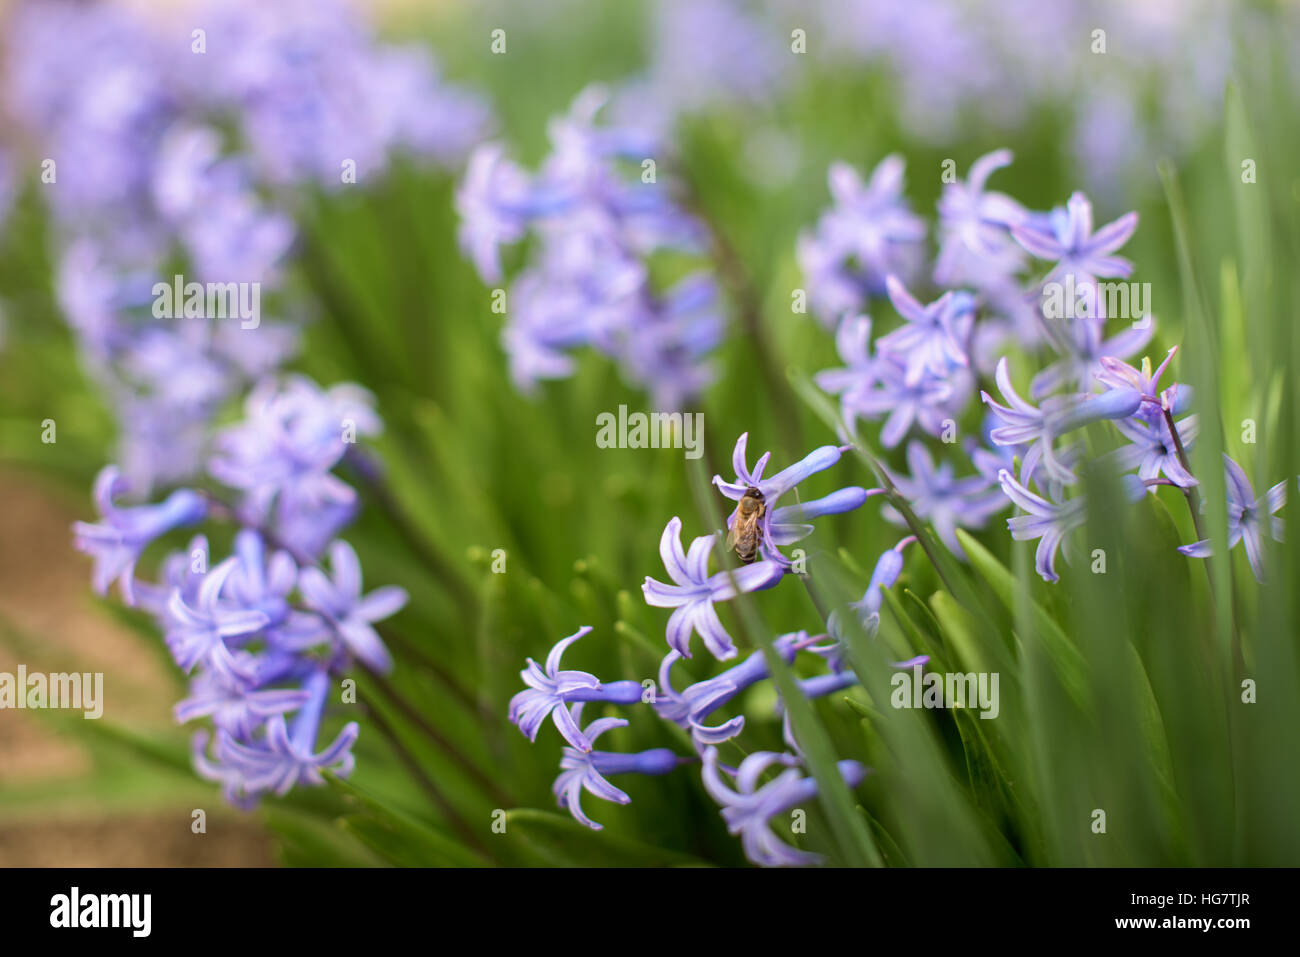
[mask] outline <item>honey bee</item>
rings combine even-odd
[[[746,564],[756,561],[761,538],[760,523],[766,509],[765,497],[756,486],[748,486],[744,494],[739,501],[733,517],[726,541],[727,548],[734,548],[739,559]]]

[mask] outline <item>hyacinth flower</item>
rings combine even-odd
[[[695,538],[687,552],[681,547],[681,518],[673,517],[666,526],[660,541],[660,554],[673,585],[667,585],[647,576],[642,587],[646,603],[655,607],[675,609],[668,621],[666,635],[669,646],[684,657],[690,658],[690,640],[692,633],[699,633],[707,650],[720,661],[735,657],[737,651],[716,612],[713,603],[730,600],[742,593],[749,593],[772,587],[784,576],[785,570],[779,562],[765,560],[708,575],[708,561],[717,539],[716,534]]]
[[[772,829],[772,819],[816,798],[818,791],[816,781],[803,775],[796,767],[787,767],[774,779],[760,786],[759,779],[773,765],[789,763],[788,757],[770,752],[755,752],[744,759],[734,776],[734,787],[725,782],[719,767],[717,748],[709,746],[703,754],[702,779],[706,790],[722,807],[721,813],[730,833],[739,835],[745,855],[752,862],[761,866],[803,866],[820,863],[822,857],[798,849],[779,839]],[[836,765],[846,785],[855,789],[865,778],[868,770],[857,761],[843,760]]]
[[[235,536],[234,551],[238,561],[227,582],[226,592],[230,600],[242,607],[263,612],[267,617],[269,626],[273,627],[284,622],[291,613],[290,594],[297,585],[298,571],[296,563],[286,551],[276,550],[268,558],[265,540],[259,531],[244,527]]]
[[[878,489],[869,490],[853,486],[843,488],[823,497],[789,506],[775,506],[776,500],[808,477],[837,463],[849,446],[821,446],[797,463],[765,480],[763,475],[770,458],[770,452],[761,456],[752,472],[748,468],[746,450],[748,433],[743,433],[733,449],[733,465],[737,480],[729,484],[716,474],[712,481],[727,498],[738,502],[750,487],[757,488],[763,496],[766,507],[760,522],[760,555],[788,569],[792,564],[779,548],[803,539],[814,531],[808,520],[831,514],[840,514],[860,508],[870,496],[883,493]],[[729,528],[734,520],[733,516],[728,519]]]
[[[914,439],[907,447],[907,459],[910,475],[889,474],[894,486],[907,501],[917,516],[928,521],[946,547],[955,555],[964,559],[965,555],[956,536],[957,527],[979,529],[985,527],[989,518],[1008,507],[1006,499],[995,482],[982,473],[959,479],[955,477],[952,463],[945,462],[937,466],[923,443]],[[894,524],[905,524],[900,514],[889,505],[882,512]]]
[[[837,351],[845,367],[824,370],[814,375],[814,381],[820,389],[832,395],[840,395],[845,408],[844,417],[848,422],[852,419],[846,408],[852,403],[852,397],[869,391],[876,379],[875,362],[871,355],[870,342],[872,326],[871,317],[864,315],[844,316],[837,327],[835,339]]]
[[[679,765],[680,759],[671,749],[657,748],[635,753],[624,753],[592,750],[586,751],[566,745],[561,758],[561,770],[552,787],[559,806],[567,811],[580,823],[594,830],[601,830],[603,826],[591,819],[583,812],[580,801],[583,789],[606,801],[626,805],[632,800],[626,793],[608,782],[605,777],[629,773],[660,775],[668,774]],[[589,742],[594,742],[607,730],[627,726],[627,719],[606,717],[593,720],[581,731]],[[569,720],[576,726],[580,719],[583,703],[576,703],[570,709]]]
[[[1046,223],[1028,222],[1011,226],[1011,234],[1029,253],[1039,259],[1056,263],[1043,282],[1072,275],[1076,287],[1088,297],[1089,316],[1103,319],[1104,307],[1097,294],[1097,278],[1127,278],[1132,272],[1132,262],[1113,254],[1129,240],[1138,225],[1138,213],[1130,212],[1093,232],[1092,204],[1084,194],[1076,191],[1070,198],[1065,209],[1053,210]]]
[[[509,356],[512,379],[521,391],[531,392],[539,380],[566,377],[575,368],[571,350],[588,345],[616,360],[628,381],[651,392],[658,409],[679,409],[713,378],[707,356],[721,338],[724,322],[715,286],[706,270],[695,271],[671,289],[660,289],[653,283],[649,257],[662,250],[698,257],[708,249],[709,235],[705,226],[674,200],[674,192],[628,178],[623,161],[661,154],[663,148],[637,126],[599,125],[598,116],[610,96],[605,88],[592,85],[576,97],[569,111],[548,125],[553,150],[532,177],[503,158],[497,145],[482,146],[471,160],[469,174],[458,196],[462,249],[475,263],[486,282],[500,281],[499,245],[535,237],[534,252],[510,289],[512,306],[502,337]]]
[[[638,682],[629,680],[603,683],[590,673],[573,670],[560,670],[560,660],[567,647],[592,631],[591,626],[583,626],[575,633],[557,642],[548,654],[544,670],[531,658],[527,658],[527,666],[520,674],[528,688],[512,696],[508,710],[509,720],[517,725],[525,736],[534,742],[543,722],[549,715],[565,741],[580,752],[592,751],[591,743],[572,716],[567,705],[587,701],[600,701],[619,704],[633,704],[640,701],[643,689]]]
[[[155,583],[136,579],[132,585],[136,606],[158,619],[165,620],[167,604],[174,590],[179,590],[183,599],[190,604],[196,604],[199,589],[208,571],[209,542],[206,535],[199,534],[192,537],[185,549],[171,552],[162,561],[160,567],[160,581]]]
[[[1004,356],[997,365],[996,380],[1002,395],[1009,405],[998,404],[985,392],[981,392],[982,399],[1002,424],[990,432],[991,441],[999,445],[1027,446],[1020,470],[1020,483],[1028,483],[1041,463],[1050,481],[1062,484],[1072,484],[1078,479],[1052,447],[1061,436],[1093,422],[1125,418],[1136,412],[1142,402],[1141,392],[1131,387],[1113,388],[1102,394],[1052,397],[1044,401],[1041,408],[1034,406],[1019,396],[1010,382],[1007,360]]]
[[[748,433],[742,433],[734,446],[732,462],[736,475],[735,482],[725,482],[720,475],[713,476],[713,484],[730,500],[739,501],[750,486],[758,488],[769,508],[773,507],[777,499],[810,476],[833,466],[851,446],[823,446],[816,449],[801,460],[769,478],[762,477],[772,454],[767,451],[758,459],[752,473],[747,466],[747,445]]]
[[[869,390],[846,393],[842,400],[849,423],[859,417],[871,420],[886,417],[879,437],[884,448],[894,448],[903,440],[915,425],[932,435],[941,435],[946,421],[954,419],[968,401],[972,378],[965,369],[957,369],[943,377],[924,375],[915,383],[907,382],[907,361],[892,354],[879,355],[875,368],[876,377],[874,387]]]
[[[1056,582],[1060,579],[1055,568],[1056,556],[1066,535],[1083,524],[1086,518],[1086,501],[1080,496],[1061,503],[1054,503],[1028,490],[1005,469],[999,472],[999,480],[1005,495],[1028,514],[1015,516],[1007,520],[1008,528],[1015,541],[1039,539],[1035,557],[1035,569],[1045,581]],[[1126,497],[1132,502],[1138,501],[1146,492],[1146,485],[1135,476],[1121,476]]]
[[[1252,485],[1240,466],[1225,454],[1224,458],[1228,517],[1228,548],[1232,549],[1239,543],[1243,544],[1254,576],[1262,584],[1266,578],[1263,563],[1263,533],[1266,528],[1275,540],[1281,541],[1283,522],[1273,515],[1286,504],[1286,481],[1277,483],[1263,496],[1256,499]],[[1179,552],[1192,557],[1204,558],[1211,554],[1211,541],[1207,539],[1179,547]]]
[[[745,661],[726,670],[712,678],[696,682],[678,692],[671,683],[671,669],[683,656],[673,650],[662,660],[659,671],[659,689],[654,702],[654,709],[659,716],[690,732],[694,741],[705,744],[719,744],[736,736],[744,729],[744,716],[737,716],[719,725],[708,725],[704,722],[712,714],[750,686],[769,677],[770,673],[763,651],[754,652]],[[804,632],[777,638],[773,645],[787,664],[792,663],[798,647],[806,638]]]
[[[1023,206],[1005,194],[985,189],[987,181],[993,172],[1010,165],[1013,156],[1010,150],[1000,149],[978,158],[971,166],[965,181],[946,184],[938,203],[940,226],[940,247],[934,270],[934,281],[943,286],[970,284],[983,288],[1007,281],[1020,267],[1024,256],[1020,248],[1010,237],[1010,227],[1025,222],[1028,215]]]
[[[398,612],[408,601],[408,593],[400,586],[384,586],[362,597],[361,567],[353,547],[338,539],[329,548],[331,577],[314,565],[299,572],[298,587],[306,606],[322,618],[339,644],[375,672],[385,674],[392,670],[393,659],[372,624]]]
[[[1164,410],[1168,409],[1173,415],[1182,414],[1191,404],[1193,391],[1190,386],[1176,383],[1164,389],[1159,386],[1160,379],[1177,352],[1177,347],[1172,347],[1164,359],[1153,371],[1148,357],[1143,358],[1140,368],[1136,368],[1112,355],[1099,358],[1100,371],[1096,372],[1096,381],[1108,388],[1134,388],[1143,396],[1143,404],[1133,416],[1150,426],[1164,419]]]
[[[264,737],[252,743],[241,742],[225,731],[217,730],[214,760],[206,752],[207,735],[203,732],[196,734],[193,745],[194,760],[200,776],[222,783],[231,802],[245,807],[267,792],[283,796],[297,784],[318,785],[324,783],[323,769],[345,778],[351,773],[355,763],[351,748],[359,734],[359,724],[350,721],[329,745],[318,753],[315,749],[330,683],[327,671],[315,670],[303,683],[309,698],[300,706],[291,727],[280,713],[267,720]]]
[[[863,505],[870,496],[884,494],[884,490],[850,486],[836,491],[820,498],[788,506],[778,507],[765,514],[762,523],[762,541],[760,549],[762,556],[776,562],[789,569],[793,563],[780,552],[780,548],[802,540],[815,530],[808,520],[832,514],[840,514],[855,510]]]
[[[896,153],[880,161],[866,184],[848,163],[832,163],[827,177],[834,205],[823,215],[812,233],[799,236],[797,253],[800,265],[808,279],[815,311],[826,323],[833,323],[844,313],[860,310],[870,296],[884,294],[887,275],[910,276],[922,256],[927,224],[909,209],[902,194],[905,163]]]
[[[915,536],[908,535],[882,554],[877,561],[862,599],[848,604],[868,638],[874,638],[879,629],[880,611],[884,600],[883,589],[893,587],[901,574],[904,563],[902,553],[905,548],[916,541]],[[836,609],[828,616],[827,627],[833,642],[825,645],[812,646],[809,650],[824,657],[833,673],[840,674],[850,670],[847,658],[848,650],[841,625],[840,611]],[[929,661],[927,655],[894,663],[895,667],[909,667],[919,662]]]
[[[1130,443],[1107,456],[1123,471],[1137,469],[1137,476],[1148,483],[1162,475],[1175,485],[1183,489],[1196,486],[1198,481],[1183,463],[1183,454],[1191,448],[1198,431],[1198,416],[1191,415],[1175,423],[1177,441],[1163,415],[1147,426],[1135,416],[1131,418],[1115,420],[1114,426]]]
[[[227,642],[236,639],[247,639],[261,631],[271,621],[263,611],[223,605],[220,600],[225,582],[236,566],[238,559],[231,557],[220,563],[205,576],[199,588],[196,602],[193,606],[186,602],[178,589],[174,591],[167,605],[168,622],[164,639],[178,666],[187,673],[200,665],[227,681],[246,682],[251,678],[246,664],[238,661]]]
[[[471,156],[463,182],[456,192],[456,209],[461,219],[458,236],[462,248],[485,282],[496,283],[501,280],[500,246],[523,240],[531,219],[541,214],[548,207],[540,202],[529,176],[522,168],[507,158],[502,144],[481,145]]]
[[[285,714],[302,706],[310,697],[309,691],[302,688],[271,688],[252,690],[215,672],[197,674],[191,684],[188,696],[173,707],[173,716],[178,723],[183,724],[205,717],[212,719],[214,726],[239,740],[249,740],[272,716]],[[240,673],[252,669],[246,664]]]
[[[903,380],[907,386],[915,386],[925,374],[944,378],[952,369],[969,366],[966,350],[975,318],[974,299],[968,293],[949,291],[933,302],[924,306],[914,298],[896,276],[890,275],[885,282],[890,300],[904,321],[904,325],[877,340],[877,350],[903,357],[906,372]]]
[[[105,595],[111,583],[118,580],[126,604],[135,604],[133,588],[135,566],[141,554],[153,541],[176,528],[197,524],[207,516],[207,503],[199,493],[188,489],[177,490],[161,503],[119,508],[113,500],[127,488],[116,465],[102,468],[96,479],[93,497],[101,517],[100,523],[75,522],[73,526],[75,548],[94,557],[93,587],[98,594]]]
[[[665,125],[682,115],[712,108],[769,103],[786,86],[792,71],[782,56],[781,42],[755,9],[731,0],[665,0],[652,7],[653,22],[650,69],[640,88],[635,107],[660,114],[650,121]]]
[[[358,437],[379,434],[383,425],[372,409],[373,398],[367,390],[345,383],[324,390],[306,378],[292,375],[283,382],[268,378],[249,394],[245,402],[245,420],[219,433],[207,469],[216,480],[243,493],[239,512],[249,523],[272,526],[278,541],[304,563],[313,561],[356,512],[356,492],[331,472]]]
[[[1106,359],[1119,360],[1138,354],[1147,346],[1155,332],[1155,319],[1149,316],[1145,322],[1128,326],[1111,338],[1103,339],[1102,323],[1085,320],[1065,320],[1068,325],[1063,332],[1046,322],[1047,339],[1062,357],[1036,374],[1030,384],[1031,399],[1040,400],[1066,387],[1081,392],[1090,392],[1096,381],[1106,382],[1101,377]],[[1117,384],[1115,388],[1129,387]]]
[[[1028,514],[1011,517],[1007,523],[1013,539],[1017,541],[1039,539],[1034,561],[1036,570],[1045,581],[1054,582],[1060,580],[1055,568],[1057,554],[1066,533],[1082,525],[1085,520],[1085,503],[1082,496],[1060,504],[1053,503],[1027,489],[1005,469],[998,473],[1000,484],[1007,497]]]

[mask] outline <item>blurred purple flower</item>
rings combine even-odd
[[[897,277],[891,275],[885,280],[889,298],[906,324],[877,340],[877,351],[890,353],[902,359],[905,369],[904,384],[912,388],[927,374],[941,379],[954,369],[967,367],[969,363],[966,350],[975,318],[973,298],[967,293],[949,291],[932,303],[923,306],[911,296]]]
[[[1263,560],[1263,533],[1266,528],[1276,541],[1282,539],[1282,521],[1272,516],[1286,504],[1286,480],[1271,487],[1265,495],[1256,499],[1252,485],[1240,466],[1225,454],[1224,458],[1228,520],[1228,549],[1243,543],[1252,571],[1261,584],[1265,579]],[[1179,546],[1179,552],[1192,557],[1208,557],[1212,552],[1209,538],[1189,545]]]
[[[112,580],[118,579],[126,603],[134,605],[133,578],[136,563],[144,549],[157,538],[177,528],[196,524],[206,517],[207,505],[200,493],[187,489],[176,490],[161,504],[119,508],[112,500],[127,488],[116,467],[110,465],[101,470],[95,482],[94,499],[102,519],[100,523],[75,522],[73,527],[77,549],[94,557],[93,586],[97,593],[105,595]]]
[[[885,293],[886,277],[892,274],[908,279],[914,272],[924,251],[926,223],[909,210],[902,195],[904,160],[895,153],[880,162],[865,185],[854,168],[844,163],[832,163],[827,177],[834,205],[821,217],[814,231],[800,236],[797,249],[799,262],[807,280],[813,309],[827,325],[837,322],[842,314],[861,310],[869,297]]]
[[[396,613],[407,603],[407,591],[397,586],[384,586],[362,597],[362,576],[360,564],[352,547],[340,539],[330,545],[329,554],[332,578],[315,565],[302,569],[298,576],[298,587],[306,606],[323,618],[339,644],[373,671],[384,674],[392,670],[393,660],[382,640],[371,625]]]
[[[237,559],[231,557],[211,569],[203,579],[194,604],[187,603],[178,588],[173,592],[167,606],[168,619],[164,639],[179,667],[188,674],[199,665],[228,682],[248,682],[251,677],[246,661],[237,660],[227,641],[233,639],[247,639],[259,632],[268,624],[269,618],[263,611],[221,604],[222,590],[227,578],[236,566]]]
[[[319,752],[314,752],[330,682],[327,671],[316,670],[303,682],[308,698],[300,707],[290,729],[282,713],[275,714],[266,723],[264,736],[254,742],[241,742],[224,730],[218,729],[216,737],[215,760],[206,754],[207,734],[201,731],[194,738],[193,755],[198,773],[205,778],[222,783],[228,798],[238,805],[247,806],[268,792],[283,796],[297,784],[315,785],[324,784],[323,769],[342,777],[349,776],[355,764],[351,749],[359,733],[358,723],[349,721],[332,743]]]
[[[891,480],[918,517],[928,521],[944,544],[955,555],[964,559],[965,555],[956,536],[956,528],[980,529],[985,526],[989,518],[1007,507],[1007,501],[997,484],[981,473],[957,480],[952,463],[945,462],[936,467],[930,453],[920,441],[914,440],[907,447],[907,461],[910,472],[907,476],[890,473]],[[882,511],[887,519],[898,525],[905,524],[901,515],[889,505]]]

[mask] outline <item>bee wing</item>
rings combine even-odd
[[[737,543],[737,531],[739,524],[738,520],[733,519],[732,523],[727,535],[725,547],[729,550],[734,548]]]

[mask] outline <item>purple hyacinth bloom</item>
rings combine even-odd
[[[1190,386],[1177,383],[1161,390],[1158,383],[1177,351],[1177,347],[1172,347],[1166,357],[1153,372],[1148,357],[1143,358],[1140,368],[1135,368],[1112,355],[1103,356],[1098,360],[1101,370],[1096,373],[1096,381],[1109,388],[1134,388],[1143,396],[1143,404],[1134,415],[1150,426],[1164,419],[1164,409],[1168,408],[1174,415],[1182,414],[1191,404],[1193,391]]]
[[[928,305],[923,305],[913,298],[897,277],[891,275],[885,279],[889,298],[905,322],[903,326],[878,339],[877,352],[889,352],[903,359],[906,370],[904,381],[907,386],[915,386],[925,374],[941,378],[954,369],[969,366],[966,350],[974,322],[974,299],[967,293],[950,291]]]
[[[765,513],[762,530],[763,538],[761,550],[763,557],[772,559],[789,568],[792,563],[779,551],[779,547],[795,543],[810,535],[815,530],[808,520],[832,514],[840,514],[855,510],[863,505],[869,497],[885,493],[882,489],[867,489],[850,485],[820,498],[788,506],[782,506]]]
[[[883,294],[887,275],[910,276],[923,254],[926,223],[908,209],[903,194],[904,159],[894,154],[879,162],[866,185],[849,164],[832,163],[827,178],[834,205],[822,216],[813,233],[799,237],[797,256],[809,283],[814,310],[827,323],[835,322],[843,313],[859,310],[870,296]]]
[[[199,493],[188,489],[177,490],[161,503],[128,507],[117,507],[113,498],[126,490],[126,484],[115,465],[102,468],[96,479],[93,496],[103,521],[97,523],[75,522],[73,527],[77,549],[94,557],[93,586],[98,594],[105,595],[112,580],[118,579],[125,601],[134,605],[133,582],[135,564],[146,547],[156,539],[176,528],[197,524],[207,515],[206,501]]]
[[[799,462],[769,479],[763,480],[763,473],[770,459],[770,452],[761,456],[752,472],[748,470],[746,450],[747,438],[746,432],[740,436],[733,450],[733,465],[737,478],[735,483],[723,482],[721,476],[715,475],[713,481],[728,499],[738,501],[749,487],[756,487],[763,494],[766,508],[760,523],[760,558],[776,562],[788,570],[793,563],[779,550],[783,546],[792,544],[810,535],[814,530],[807,520],[827,515],[844,513],[860,507],[872,494],[880,494],[881,490],[869,490],[859,487],[847,487],[820,498],[790,506],[775,506],[776,500],[806,478],[835,464],[848,447],[824,446],[815,450]],[[734,515],[728,518],[728,528],[734,521]]]
[[[981,392],[982,399],[1003,425],[990,431],[990,440],[999,445],[1027,446],[1020,472],[1020,483],[1028,483],[1041,463],[1050,481],[1062,484],[1072,484],[1078,479],[1052,447],[1059,437],[1093,422],[1126,418],[1136,412],[1142,402],[1141,392],[1131,387],[1113,388],[1102,394],[1052,397],[1044,401],[1039,409],[1020,397],[1010,382],[1007,360],[1004,356],[997,365],[996,380],[1008,407],[997,403],[985,392]]]
[[[318,785],[325,783],[321,772],[328,769],[340,777],[347,777],[355,766],[351,748],[359,733],[358,722],[349,722],[332,742],[320,752],[314,752],[330,681],[327,671],[317,669],[303,683],[309,699],[301,706],[290,728],[282,714],[273,715],[266,723],[264,737],[252,743],[241,742],[224,730],[217,730],[216,761],[210,760],[205,753],[206,733],[196,734],[194,752],[196,768],[201,776],[222,783],[233,803],[246,805],[268,792],[283,796],[297,784]]]
[[[1010,227],[1024,222],[1028,214],[1020,204],[1005,194],[986,190],[985,186],[990,174],[1012,163],[1012,151],[1001,149],[980,157],[971,166],[966,181],[946,184],[938,203],[941,237],[940,247],[934,271],[935,282],[942,286],[970,284],[984,290],[1005,281],[1020,268],[1024,257],[1019,247],[1010,237]]]
[[[165,623],[167,612],[166,607],[174,590],[179,590],[183,600],[192,605],[197,602],[198,591],[206,575],[210,553],[208,540],[205,535],[200,534],[193,537],[183,551],[174,551],[165,557],[161,566],[160,582],[154,583],[135,580],[133,588],[137,606]]]
[[[1039,539],[1035,557],[1036,570],[1045,581],[1054,582],[1060,580],[1055,568],[1056,554],[1066,534],[1073,529],[1082,525],[1085,519],[1085,504],[1082,496],[1060,504],[1053,503],[1030,491],[1016,481],[1006,469],[999,471],[999,481],[1004,492],[1015,504],[1029,514],[1008,518],[1008,528],[1016,541]]]
[[[456,195],[456,209],[460,216],[459,241],[463,250],[473,263],[483,281],[497,284],[501,279],[500,246],[520,241],[526,233],[530,220],[541,212],[527,172],[504,156],[504,149],[500,144],[492,143],[478,147],[470,158],[464,180]]]
[[[1286,504],[1286,481],[1277,483],[1262,497],[1256,499],[1252,485],[1240,466],[1225,454],[1224,458],[1228,517],[1228,549],[1234,548],[1240,541],[1244,546],[1252,571],[1259,582],[1263,583],[1265,579],[1263,560],[1263,531],[1266,527],[1274,539],[1281,541],[1283,521],[1271,516]],[[1179,551],[1188,556],[1204,558],[1211,554],[1211,544],[1209,538],[1189,545],[1180,546]]]
[[[915,536],[909,535],[881,554],[874,568],[867,587],[861,599],[848,604],[868,638],[875,638],[879,628],[881,608],[884,600],[883,589],[893,587],[901,574],[904,563],[902,553],[905,548],[916,541]],[[841,625],[840,610],[830,612],[827,623],[828,631],[833,641],[829,644],[813,646],[809,650],[824,657],[833,673],[840,673],[849,670],[848,650]],[[895,667],[910,667],[918,661],[928,661],[928,655],[902,662],[894,662]]]
[[[527,666],[520,674],[528,688],[512,696],[508,710],[509,720],[517,725],[525,736],[534,742],[543,722],[549,715],[567,743],[582,752],[592,751],[591,743],[571,715],[567,705],[571,703],[598,701],[620,704],[632,704],[640,702],[643,689],[638,682],[629,680],[603,683],[590,673],[573,670],[560,670],[560,660],[567,647],[593,630],[590,626],[583,626],[575,633],[557,642],[548,654],[544,670],[531,658],[527,658]]]
[[[790,72],[778,34],[752,10],[734,0],[663,0],[653,6],[652,61],[644,95],[648,105],[670,115],[693,112],[726,105],[757,104],[769,102]]]
[[[286,621],[291,613],[288,597],[298,583],[298,569],[291,556],[283,550],[277,550],[267,559],[265,543],[260,533],[252,529],[243,528],[235,536],[234,549],[238,562],[225,586],[225,597],[240,607],[261,611],[267,616],[268,626],[275,627]]]
[[[890,474],[894,485],[907,501],[917,516],[930,522],[942,542],[958,557],[966,557],[956,536],[956,528],[982,529],[991,516],[1005,509],[1008,503],[997,485],[983,474],[957,479],[952,464],[946,462],[936,467],[930,453],[920,441],[913,440],[906,451],[910,476]],[[905,524],[897,511],[887,506],[882,514],[896,524]]]
[[[259,516],[266,513],[277,493],[289,492],[295,500],[312,501],[337,499],[344,493],[332,486],[339,481],[328,474],[358,437],[374,435],[382,431],[382,423],[373,410],[373,396],[361,387],[344,383],[324,390],[303,376],[292,376],[282,383],[270,378],[259,384],[245,399],[245,420],[218,435],[216,452],[209,464],[209,471],[219,482],[245,491]]]
[[[734,447],[732,463],[736,474],[735,482],[725,482],[720,475],[713,476],[713,482],[726,497],[734,501],[739,501],[751,485],[758,488],[769,508],[784,494],[809,477],[834,465],[851,446],[823,446],[814,450],[798,462],[788,467],[770,478],[764,479],[763,473],[770,459],[771,452],[767,452],[760,456],[752,472],[748,469],[746,452],[748,433],[742,433]]]
[[[623,753],[591,750],[585,751],[565,746],[561,760],[561,772],[551,787],[560,807],[568,810],[577,821],[595,830],[602,830],[602,825],[590,819],[583,811],[580,804],[581,792],[585,790],[604,800],[625,805],[631,800],[627,794],[607,781],[605,776],[632,773],[659,775],[668,774],[679,765],[678,756],[669,749],[660,748],[634,753]],[[608,717],[595,719],[581,731],[589,742],[595,742],[600,735],[613,728],[627,727],[627,719]],[[570,708],[569,718],[576,726],[579,721],[583,704],[577,703]]]
[[[879,355],[875,368],[876,378],[873,389],[845,394],[842,399],[847,419],[862,417],[872,420],[886,416],[880,438],[882,445],[889,449],[897,446],[915,424],[934,436],[942,433],[945,421],[955,418],[967,402],[972,379],[965,369],[955,370],[944,377],[923,375],[915,382],[907,382],[907,362],[894,354]]]
[[[533,177],[508,161],[496,145],[483,146],[475,155],[456,202],[461,215],[460,244],[488,283],[502,279],[499,246],[532,237],[534,252],[510,288],[511,310],[502,334],[515,386],[528,395],[540,380],[568,377],[575,369],[574,349],[589,345],[618,362],[628,382],[651,392],[656,409],[678,412],[712,380],[714,373],[706,357],[721,339],[724,323],[715,280],[705,272],[692,273],[668,290],[656,287],[648,257],[662,249],[698,256],[707,251],[709,235],[704,225],[677,203],[673,190],[628,177],[626,161],[661,155],[661,146],[639,126],[601,126],[596,120],[609,95],[602,86],[584,88],[567,113],[549,124],[553,150]]]
[[[207,470],[217,480],[244,493],[239,511],[247,523],[272,527],[278,542],[291,550],[300,563],[312,562],[355,514],[358,505],[355,491],[331,472],[359,436],[377,434],[383,426],[372,408],[373,398],[365,389],[345,383],[324,390],[304,377],[295,376],[282,383],[270,378],[250,392],[245,402],[245,420],[217,435],[215,451]]]
[[[706,725],[705,719],[750,686],[770,676],[764,652],[755,652],[742,662],[709,679],[696,682],[680,691],[675,690],[671,682],[671,668],[683,658],[677,651],[671,651],[662,661],[659,671],[659,688],[653,707],[659,716],[689,731],[697,744],[719,744],[736,736],[744,729],[744,716],[737,716],[718,725]],[[807,637],[803,632],[778,638],[773,645],[788,665],[794,660],[797,645]]]
[[[661,535],[660,554],[673,585],[667,585],[647,576],[642,587],[645,600],[650,606],[675,609],[668,621],[666,632],[668,645],[685,657],[690,657],[690,639],[693,631],[700,635],[710,653],[720,660],[728,660],[738,653],[714,609],[714,602],[731,600],[741,593],[748,593],[772,587],[783,577],[785,570],[779,562],[765,560],[708,575],[708,560],[717,539],[716,534],[695,538],[687,554],[681,546],[681,518],[673,517]]]
[[[1065,320],[1068,324],[1063,330],[1056,321],[1045,321],[1046,338],[1062,357],[1039,372],[1030,383],[1030,396],[1037,401],[1067,386],[1081,392],[1090,392],[1105,370],[1105,358],[1126,358],[1143,351],[1155,333],[1154,319],[1128,326],[1111,338],[1103,339],[1104,320],[1085,319]]]
[[[842,670],[800,680],[798,684],[801,691],[807,698],[815,698],[822,697],[842,691],[859,684],[859,680],[855,672],[851,670]]]
[[[1088,315],[1100,317],[1103,311],[1097,297],[1097,278],[1126,278],[1132,271],[1132,262],[1112,254],[1126,243],[1138,226],[1138,213],[1130,212],[1094,232],[1091,202],[1082,192],[1075,192],[1069,200],[1066,209],[1054,209],[1045,224],[1028,222],[1010,227],[1013,237],[1034,257],[1056,263],[1046,279],[1073,276],[1076,287],[1090,297]]]
[[[341,646],[374,671],[385,675],[392,669],[393,659],[371,624],[396,614],[406,603],[409,596],[405,589],[398,586],[384,586],[362,597],[362,571],[355,552],[348,543],[338,539],[330,546],[329,553],[332,578],[315,566],[302,569],[298,577],[298,587],[306,606],[324,619]]]
[[[876,379],[876,364],[871,355],[870,343],[872,327],[871,317],[864,315],[844,316],[837,326],[835,340],[838,353],[845,367],[825,370],[816,374],[814,380],[819,388],[831,395],[840,395],[845,406],[851,402],[851,396],[869,391]],[[851,417],[846,410],[844,417],[848,421]]]
[[[198,665],[228,681],[247,682],[251,677],[245,664],[238,661],[227,642],[231,639],[247,639],[262,630],[269,622],[268,616],[260,610],[240,608],[221,603],[222,589],[239,560],[233,557],[227,559],[208,572],[199,588],[196,602],[192,605],[185,601],[179,588],[174,590],[167,606],[168,621],[166,627],[165,641],[179,667],[188,673]]]
[[[761,866],[802,866],[821,863],[822,857],[795,848],[776,837],[771,826],[772,819],[816,798],[817,786],[815,779],[803,775],[797,768],[788,766],[774,779],[760,786],[759,779],[773,765],[790,763],[789,756],[768,752],[755,752],[744,759],[734,776],[734,787],[725,782],[719,769],[717,748],[709,746],[703,754],[702,779],[706,790],[722,807],[722,815],[730,833],[740,835],[743,851],[750,861]],[[866,778],[867,770],[859,761],[843,760],[836,765],[844,781],[851,789],[856,787]]]
[[[274,688],[253,690],[238,682],[233,682],[215,673],[204,672],[197,675],[191,683],[189,695],[174,706],[173,715],[179,724],[205,717],[211,718],[215,727],[241,740],[249,740],[270,718],[299,708],[310,698],[310,692],[300,688]]]
[[[1117,462],[1122,472],[1137,468],[1138,477],[1145,481],[1153,480],[1162,475],[1181,488],[1189,488],[1198,484],[1198,480],[1184,467],[1178,449],[1180,443],[1184,451],[1189,450],[1198,432],[1198,416],[1192,415],[1176,423],[1178,443],[1174,439],[1168,423],[1162,416],[1149,425],[1145,424],[1136,417],[1114,421],[1116,428],[1131,443],[1110,454],[1111,460]]]

